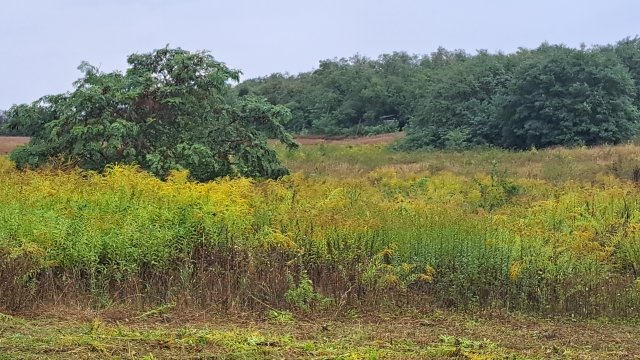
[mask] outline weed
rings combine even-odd
[[[295,318],[293,314],[290,312],[286,311],[282,311],[274,309],[271,309],[266,312],[266,316],[269,322],[270,321],[276,323],[290,323],[295,322]]]
[[[296,284],[291,276],[289,278],[289,288],[285,294],[285,298],[288,303],[295,308],[300,310],[307,311],[311,310],[312,307],[325,308],[333,303],[333,299],[323,296],[314,290],[313,283],[309,278],[306,272],[302,272],[299,277],[298,283]]]

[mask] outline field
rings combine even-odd
[[[6,154],[8,153],[16,147],[20,145],[26,144],[29,140],[29,138],[27,137],[6,137],[0,136],[0,155],[2,154]]]
[[[115,166],[103,174],[53,168],[19,173],[5,156],[0,162],[0,314],[0,332],[0,358],[80,358],[104,357],[131,358],[181,358],[196,352],[215,358],[337,358],[351,359],[455,357],[464,358],[638,358],[640,353],[636,340],[640,294],[640,147],[634,145],[513,152],[491,149],[463,152],[394,152],[385,145],[391,138],[367,142],[346,140],[305,145],[295,153],[277,149],[293,174],[275,182],[228,178],[205,184],[190,182],[186,173],[175,172],[167,181],[160,181],[133,167]]]

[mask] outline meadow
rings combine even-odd
[[[215,358],[338,358],[342,359],[415,358],[595,358],[632,357],[640,354],[635,340],[640,302],[640,147],[634,145],[513,152],[491,149],[461,152],[397,152],[389,149],[387,137],[361,143],[348,140],[311,142],[294,152],[276,148],[292,174],[279,180],[220,179],[207,184],[190,181],[186,172],[175,172],[164,182],[132,166],[112,166],[103,174],[73,169],[61,164],[34,171],[18,171],[7,157],[0,158],[0,358],[183,358],[198,353]]]
[[[132,166],[113,166],[102,174],[58,167],[35,171],[18,172],[7,158],[0,158],[0,310],[9,312],[26,311],[49,305],[88,308],[169,306],[180,308],[215,308],[221,311],[274,309],[298,312],[343,312],[349,309],[436,306],[464,309],[504,309],[534,313],[628,318],[637,317],[640,300],[640,212],[638,180],[640,147],[632,146],[516,152],[494,151],[396,153],[383,144],[345,144],[308,145],[293,153],[278,149],[293,174],[275,182],[225,178],[209,183],[191,182],[185,172],[177,172],[164,182]]]

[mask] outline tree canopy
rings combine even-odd
[[[493,55],[483,52],[475,56],[459,56],[444,66],[437,66],[428,70],[428,76],[418,91],[418,100],[414,106],[412,120],[408,129],[409,136],[404,140],[406,146],[410,148],[432,147],[439,148],[461,148],[473,145],[483,145],[495,142],[499,136],[500,131],[496,118],[496,97],[504,93],[512,75],[513,62],[511,58],[503,55]]]
[[[297,134],[365,135],[375,133],[398,131],[408,120],[411,97],[406,85],[412,81],[413,70],[418,66],[419,58],[400,52],[381,56],[377,61],[358,55],[348,58],[321,61],[317,70],[297,75],[273,74],[267,77],[247,80],[236,87],[238,94],[253,94],[267,98],[273,104],[285,105],[291,109],[293,116],[292,121],[285,125],[287,129]]]
[[[86,169],[102,170],[111,163],[136,164],[162,178],[174,169],[187,169],[194,179],[204,181],[228,175],[275,178],[287,173],[266,141],[267,137],[274,137],[290,147],[297,146],[282,125],[291,119],[290,111],[284,106],[270,104],[263,99],[253,96],[237,97],[230,90],[232,81],[238,81],[240,73],[217,61],[208,52],[192,52],[168,47],[144,54],[133,54],[128,57],[129,68],[123,73],[118,72],[104,73],[86,62],[79,66],[84,76],[75,83],[75,90],[67,94],[46,96],[31,104],[14,106],[9,112],[10,126],[32,136],[32,141],[26,146],[15,150],[11,155],[18,167],[36,167],[55,157],[71,161]]]
[[[615,144],[629,138],[636,133],[639,120],[637,107],[633,104],[635,93],[635,86],[632,76],[615,55],[597,50],[579,50],[558,46],[543,46],[522,61],[515,72],[499,114],[504,146],[523,149],[533,147],[544,147],[558,145],[580,145]]]

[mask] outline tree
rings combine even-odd
[[[136,164],[162,178],[175,169],[187,169],[195,180],[205,181],[228,175],[275,178],[288,173],[266,142],[267,135],[276,138],[291,148],[297,145],[281,125],[290,119],[290,112],[286,107],[269,105],[265,100],[251,96],[235,97],[229,90],[231,81],[238,81],[240,73],[216,61],[208,52],[192,52],[167,47],[145,54],[133,54],[128,57],[129,68],[124,72],[103,73],[88,63],[81,64],[79,68],[85,75],[75,83],[75,90],[67,94],[44,97],[30,105],[22,105],[12,108],[9,113],[13,126],[31,129],[32,140],[30,144],[14,151],[11,156],[19,168],[40,166],[53,156],[77,163],[82,168],[101,171],[111,163]]]
[[[407,136],[400,147],[407,148],[463,148],[473,145],[496,144],[500,134],[497,118],[496,99],[503,94],[511,78],[513,67],[513,62],[510,57],[502,55],[492,55],[483,51],[475,56],[463,56],[461,52],[454,56],[441,49],[434,56],[433,63],[427,62],[423,64],[425,74],[419,88],[413,111],[413,117],[407,129]]]
[[[4,110],[0,110],[0,135],[4,134],[9,133],[9,130],[7,128],[8,118],[5,111]]]
[[[292,76],[276,73],[266,77],[248,80],[237,86],[238,95],[255,94],[265,97],[269,102],[286,106],[292,110],[293,119],[285,125],[287,129],[296,133],[307,133],[357,135],[380,132],[396,131],[405,124],[409,116],[410,92],[412,88],[406,85],[411,81],[413,70],[418,67],[418,58],[404,53],[394,53],[381,56],[378,60],[372,60],[358,55],[348,58],[321,61],[317,70]]]
[[[626,38],[620,41],[613,47],[615,54],[619,57],[621,61],[628,69],[631,75],[635,81],[636,87],[635,105],[640,107],[640,37],[631,38]]]
[[[309,109],[312,86],[311,88],[308,81],[310,75],[306,73],[294,76],[286,74],[275,73],[266,77],[247,80],[237,86],[235,90],[239,96],[246,96],[250,94],[254,94],[264,98],[272,104],[285,106],[291,111],[292,115],[291,120],[284,124],[286,129],[295,133],[303,133],[312,127],[312,123]]]
[[[632,104],[635,93],[635,85],[629,72],[614,54],[592,49],[572,49],[561,46],[543,45],[520,64],[514,76],[501,111],[503,145],[513,148],[547,147],[557,145],[579,145],[616,144],[631,137],[637,130],[639,118],[637,108]]]
[[[39,106],[48,101],[55,101],[55,96],[42,97],[43,98],[31,105],[27,104],[16,105],[12,107],[4,114],[5,120],[5,132],[10,135],[34,136],[43,131],[46,123],[52,120],[54,114],[50,109],[45,106]]]

